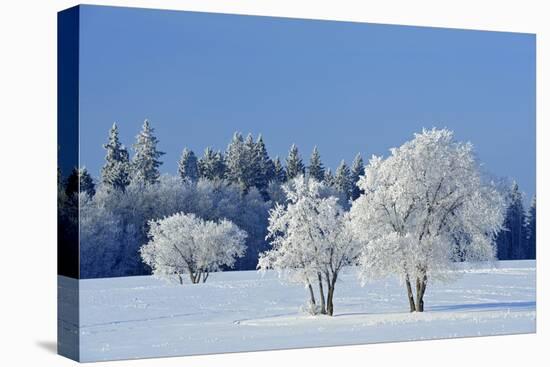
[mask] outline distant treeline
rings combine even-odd
[[[229,219],[248,233],[245,256],[235,263],[235,270],[256,269],[258,254],[268,247],[266,240],[269,210],[277,203],[284,203],[286,199],[281,185],[302,174],[324,183],[327,191],[324,195],[337,197],[344,208],[349,208],[351,202],[362,194],[356,183],[364,173],[364,163],[361,155],[357,154],[350,167],[343,159],[334,173],[323,165],[319,150],[315,146],[306,165],[303,160],[296,145],[292,145],[284,162],[278,157],[270,158],[262,136],[243,135],[236,131],[224,152],[207,147],[200,158],[192,150],[185,148],[177,164],[177,174],[161,176],[159,169],[164,153],[157,148],[159,143],[150,124],[146,119],[134,145],[132,158],[126,147],[120,142],[118,128],[115,123],[110,130],[107,143],[103,146],[106,152],[105,161],[99,178],[93,178],[85,167],[75,168],[66,178],[58,171],[59,236],[73,241],[77,233],[77,218],[80,213],[80,238],[81,278],[150,274],[150,270],[141,261],[138,248],[147,242],[148,221],[181,212],[192,213],[209,220]],[[523,207],[523,198],[516,184],[512,184],[507,195],[509,205],[505,223],[506,229],[497,237],[498,259],[523,259],[535,257],[535,198],[527,212]]]

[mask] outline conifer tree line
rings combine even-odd
[[[68,215],[59,214],[61,218],[74,216],[75,209],[80,210],[81,266],[81,277],[105,277],[150,274],[151,270],[140,259],[139,248],[148,241],[149,221],[180,212],[192,213],[205,220],[230,220],[247,233],[244,255],[235,262],[234,270],[255,270],[258,260],[258,255],[267,249],[268,218],[270,210],[276,205],[287,201],[283,184],[300,177],[311,178],[323,185],[319,197],[336,197],[343,209],[348,210],[356,199],[365,194],[358,183],[365,174],[365,163],[358,153],[349,166],[343,159],[334,172],[323,164],[321,152],[315,147],[305,162],[297,145],[292,144],[286,157],[270,157],[262,136],[235,132],[224,152],[207,146],[200,156],[188,147],[183,148],[180,158],[174,165],[174,175],[160,175],[163,153],[159,148],[159,141],[149,121],[145,120],[132,148],[128,149],[120,140],[118,126],[114,123],[108,133],[107,141],[104,145],[105,159],[99,178],[94,179],[85,167],[76,168],[58,185],[60,206]],[[534,197],[529,208],[525,209],[519,186],[515,182],[505,193],[507,204],[504,224],[496,239],[498,259],[535,259],[536,201]],[[68,228],[71,221],[64,220]]]
[[[240,132],[235,132],[225,152],[215,151],[208,146],[200,158],[189,148],[184,148],[178,163],[178,174],[183,181],[195,182],[201,178],[211,180],[225,180],[240,187],[245,194],[253,186],[260,192],[266,201],[271,199],[269,193],[271,184],[282,184],[301,175],[306,175],[326,184],[342,194],[346,200],[355,199],[360,195],[360,190],[356,185],[360,176],[364,174],[364,164],[361,155],[357,154],[350,168],[343,159],[333,175],[329,169],[325,170],[318,147],[314,147],[309,160],[309,164],[305,164],[295,143],[290,147],[288,155],[284,160],[284,164],[278,156],[273,159],[269,156],[262,136],[260,134],[256,139],[249,133],[245,139]]]
[[[506,190],[505,195],[507,207],[503,228],[496,239],[497,249],[497,255],[500,260],[536,259],[536,246],[535,242],[536,230],[536,197],[533,197],[528,208],[524,208],[524,195],[520,190],[517,182],[513,182]]]

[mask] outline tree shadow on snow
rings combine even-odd
[[[525,302],[500,302],[488,303],[466,304],[446,305],[438,306],[434,306],[427,308],[427,311],[459,311],[478,310],[482,310],[515,309],[513,310],[522,309],[536,309],[536,301],[527,301]]]

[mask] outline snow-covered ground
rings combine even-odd
[[[281,281],[274,272],[268,272],[263,276],[255,271],[214,273],[205,284],[191,285],[171,284],[148,276],[86,280],[80,281],[80,359],[85,361],[183,355],[366,343],[536,332],[535,261],[504,261],[496,264],[494,268],[488,266],[466,272],[454,282],[443,284],[429,284],[425,298],[426,312],[410,314],[404,288],[395,278],[361,286],[354,269],[346,269],[335,289],[335,317],[309,315],[299,310],[307,298],[306,289],[298,285],[290,285]]]

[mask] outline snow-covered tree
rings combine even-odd
[[[182,180],[192,182],[196,182],[199,178],[199,174],[198,163],[197,158],[193,151],[185,148],[182,153],[181,157],[178,163],[178,173]]]
[[[221,152],[215,152],[209,147],[207,147],[203,155],[199,160],[198,165],[200,177],[210,180],[220,180],[225,178],[225,174],[226,168],[224,158]]]
[[[334,177],[330,168],[327,168],[325,171],[323,179],[323,183],[327,186],[329,187],[333,187],[334,185]]]
[[[272,249],[261,254],[258,263],[258,268],[262,270],[275,269],[282,275],[286,275],[290,280],[302,283],[308,288],[310,297],[310,305],[312,309],[332,316],[334,311],[333,300],[336,283],[342,267],[353,262],[357,254],[358,247],[350,229],[348,217],[338,203],[338,199],[332,196],[323,198],[320,194],[323,185],[314,179],[305,177],[301,175],[283,186],[288,200],[285,206],[277,204],[270,212],[268,232],[268,237],[271,241]],[[320,305],[317,305],[314,289],[314,285],[318,286]]]
[[[260,134],[257,140],[253,149],[253,160],[252,158],[253,165],[252,169],[256,170],[254,186],[257,188],[264,197],[264,200],[268,198],[267,194],[267,190],[269,182],[273,180],[275,172],[275,167],[273,162],[269,156],[266,149],[265,144],[261,135]]]
[[[274,161],[274,175],[273,180],[278,183],[280,184],[286,182],[286,172],[284,167],[281,162],[279,157],[277,156]]]
[[[305,167],[299,154],[297,146],[293,144],[290,149],[289,154],[286,160],[286,172],[287,180],[291,180],[305,173]]]
[[[507,207],[503,227],[499,233],[497,239],[497,257],[502,260],[519,259],[524,258],[524,250],[526,235],[524,226],[525,222],[525,213],[523,205],[523,195],[520,191],[517,182],[512,182],[511,186],[507,189],[505,198]]]
[[[362,158],[360,154],[357,154],[352,164],[350,179],[351,185],[352,186],[351,193],[351,199],[356,200],[362,193],[361,189],[357,186],[358,180],[359,182],[360,177],[364,175],[364,163]]]
[[[219,271],[224,267],[232,267],[235,263],[235,258],[243,256],[245,248],[244,244],[247,234],[230,221],[223,219],[217,222],[204,220],[192,214],[178,213],[159,220],[152,220],[149,224],[149,242],[140,249],[143,261],[152,268],[153,274],[158,277],[170,279],[176,276],[183,285],[182,274],[188,274],[192,283],[205,282],[210,272]]]
[[[526,221],[525,225],[526,233],[526,250],[525,254],[527,259],[536,259],[536,198],[537,197],[533,196],[529,209],[526,216]]]
[[[159,167],[162,163],[159,159],[161,156],[165,154],[157,149],[158,140],[154,134],[154,130],[150,125],[149,121],[145,119],[141,132],[136,137],[136,142],[134,145],[134,156],[132,160],[132,179],[145,184],[154,184],[158,182],[160,176]]]
[[[130,174],[131,168],[129,160],[129,155],[127,149],[120,143],[118,129],[118,128],[115,122],[110,130],[108,143],[103,146],[106,151],[105,163],[101,171],[102,181],[108,188],[116,190],[124,191],[130,181]]]
[[[93,180],[91,176],[85,167],[79,168],[78,171],[79,187],[80,193],[85,193],[92,198],[95,194],[95,185]]]
[[[308,173],[309,177],[313,178],[321,183],[323,179],[325,174],[323,164],[322,165],[320,154],[318,150],[317,146],[315,146],[312,152],[310,159],[310,163],[308,169]]]
[[[344,160],[342,160],[335,173],[333,181],[333,186],[346,197],[346,200],[350,198],[352,189],[352,185],[349,167],[347,165]]]
[[[373,157],[366,168],[365,175],[359,180],[359,186],[365,193],[352,203],[351,215],[354,232],[364,245],[360,259],[362,280],[368,280],[389,275],[397,275],[405,283],[411,312],[424,310],[424,296],[429,280],[446,280],[450,277],[457,261],[473,262],[493,259],[495,254],[494,240],[503,222],[504,200],[494,185],[484,182],[471,143],[454,142],[452,131],[431,129],[415,135],[414,139],[393,150],[388,158]],[[416,296],[412,290],[416,287]]]
[[[236,131],[226,151],[226,177],[228,181],[240,187],[244,192],[248,187],[248,176],[247,178],[249,162],[248,163],[249,156],[241,133],[237,132]]]

